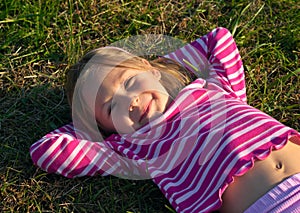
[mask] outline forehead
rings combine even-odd
[[[101,77],[103,79],[102,81],[102,85],[101,83],[100,88],[104,87],[111,88],[120,84],[129,76],[132,75],[142,71],[140,71],[133,69],[128,69],[120,67],[116,67]]]

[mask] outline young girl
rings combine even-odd
[[[218,28],[166,57],[177,61],[187,68],[198,66],[195,62],[202,61],[201,54],[207,58],[209,64],[205,78],[193,79],[194,75],[185,71],[170,60],[162,59],[153,63],[114,48],[106,48],[93,51],[71,69],[67,89],[69,100],[72,105],[74,124],[67,125],[50,133],[32,145],[30,152],[34,163],[48,172],[54,172],[69,177],[100,174],[105,175],[111,174],[127,178],[150,178],[154,181],[177,212],[210,212],[216,210],[223,212],[300,212],[300,134],[246,103],[246,98],[243,67],[236,45],[230,33],[225,28]],[[107,135],[102,141],[96,140],[102,135],[97,133],[98,128]]]

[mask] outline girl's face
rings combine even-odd
[[[161,76],[160,72],[156,70],[144,71],[129,69],[115,68],[105,78],[102,83],[96,99],[95,113],[97,122],[99,126],[109,133],[117,132],[121,134],[133,132],[152,120],[160,116],[165,111],[171,100],[167,92],[159,81]]]

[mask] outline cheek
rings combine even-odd
[[[124,124],[128,123],[128,118],[129,114],[127,110],[121,109],[116,109],[112,114],[112,121],[115,126],[118,125],[126,125]]]
[[[112,123],[117,133],[121,134],[130,133],[134,132],[135,131],[134,127],[134,123],[132,121],[129,117],[129,113],[127,112],[116,111],[112,116]]]
[[[104,122],[102,113],[100,112],[102,111],[96,108],[95,109],[95,118],[97,123],[103,123]]]

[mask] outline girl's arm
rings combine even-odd
[[[70,178],[81,176],[91,176],[99,174],[104,176],[110,174],[123,177],[132,177],[132,171],[134,171],[131,164],[127,162],[125,158],[123,158],[115,152],[104,142],[93,142],[85,140],[77,139],[72,124],[68,124],[49,133],[32,145],[30,149],[30,154],[34,164],[49,173],[56,173],[64,176]]]
[[[200,77],[205,78],[208,82],[212,82],[233,93],[242,101],[246,103],[246,95],[244,70],[241,58],[235,42],[230,32],[226,28],[218,27],[204,36],[170,54],[168,57],[178,61],[188,69],[196,74]]]

